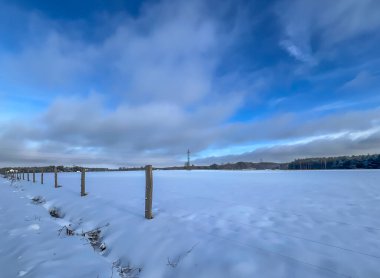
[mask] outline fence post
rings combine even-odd
[[[41,170],[41,184],[45,183],[44,182],[44,173],[42,168]]]
[[[35,183],[35,170],[33,170],[33,183]]]
[[[152,165],[147,165],[145,166],[146,186],[145,207],[145,218],[147,219],[151,219],[153,218],[152,209],[152,200],[153,186],[153,182]]]
[[[57,171],[57,167],[55,167],[54,170],[54,187],[57,188],[58,188],[58,182]]]
[[[30,181],[29,172],[29,171],[28,169],[27,176],[27,181]]]
[[[81,172],[81,195],[82,197],[87,195],[87,193],[85,191],[85,169],[83,168]]]
[[[24,175],[25,173],[23,171],[22,175],[22,179],[25,180]]]

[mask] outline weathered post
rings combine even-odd
[[[35,183],[35,170],[33,170],[33,183]]]
[[[81,172],[81,195],[82,197],[87,195],[87,193],[85,191],[85,169],[83,168]]]
[[[149,165],[145,166],[146,183],[146,187],[145,206],[145,218],[147,219],[151,219],[153,218],[152,209],[152,200],[153,186],[153,182],[152,165]]]
[[[24,175],[25,173],[23,171],[22,175],[22,179],[25,180]]]
[[[41,184],[45,183],[44,182],[44,173],[42,168],[41,170]]]
[[[58,182],[57,171],[57,167],[55,167],[54,170],[54,187],[57,188],[58,188]]]
[[[28,169],[27,176],[27,181],[30,181],[29,172],[29,171]]]

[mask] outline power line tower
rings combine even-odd
[[[188,171],[189,170],[191,169],[190,158],[190,151],[188,148],[187,153],[187,162],[185,163],[185,167]]]
[[[190,151],[188,148],[187,155],[187,168],[190,169]]]

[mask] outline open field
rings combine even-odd
[[[88,196],[80,197],[80,173],[59,173],[60,188],[54,189],[53,174],[45,174],[43,186],[38,173],[36,183],[24,181],[14,182],[2,179],[0,186],[0,259],[0,268],[6,277],[160,277],[380,277],[380,170],[343,170],[337,171],[154,171],[153,208],[154,220],[144,220],[145,172],[108,172],[86,173],[86,189]],[[105,243],[106,249],[100,250],[98,245],[87,244],[89,239],[79,234],[98,227],[101,231],[99,243]],[[47,211],[53,207],[60,209],[61,218],[52,218]],[[58,232],[65,225],[77,234],[73,236]],[[41,202],[31,202],[32,197],[41,196]]]

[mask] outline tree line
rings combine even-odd
[[[380,169],[380,154],[375,154],[371,155],[366,155],[347,156],[331,157],[320,157],[297,159],[289,163],[261,162],[240,162],[232,163],[216,164],[201,166],[196,165],[186,166],[160,167],[154,167],[154,170],[264,170],[268,169],[273,170],[292,170],[325,169]],[[10,167],[0,168],[0,173],[4,173],[12,169],[21,172],[54,172],[55,166],[46,166],[44,167]],[[101,168],[90,168],[86,167],[86,171],[94,172],[97,171],[140,171],[144,170],[144,167],[121,167],[117,169]],[[65,166],[57,166],[57,172],[79,172],[85,167],[78,166],[67,167]]]
[[[318,169],[380,169],[380,154],[368,155],[345,156],[331,157],[319,157],[313,158],[297,159],[292,162],[288,164],[288,169],[293,170]]]

